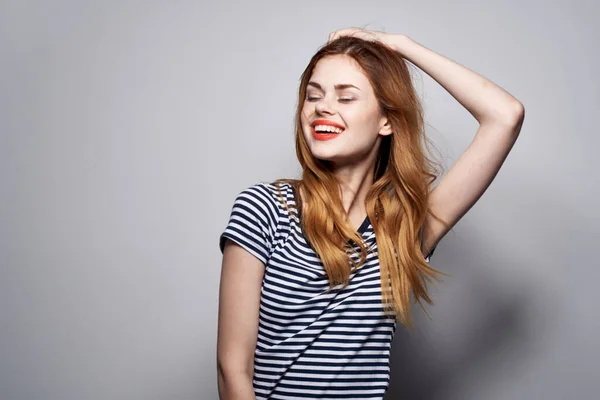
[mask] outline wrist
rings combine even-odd
[[[399,35],[395,35],[392,44],[393,49],[401,53],[402,53],[402,51],[408,43],[412,42],[412,39],[408,36],[404,34],[397,34]]]

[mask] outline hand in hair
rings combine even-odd
[[[340,37],[345,36],[351,36],[360,38],[365,40],[376,41],[380,42],[395,50],[396,50],[396,45],[397,40],[406,35],[382,32],[380,31],[368,30],[361,28],[352,27],[334,31],[330,33],[328,39],[327,43],[328,43]]]

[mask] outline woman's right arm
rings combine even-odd
[[[218,387],[219,396],[221,400],[256,400],[253,387],[254,352],[256,347],[258,327],[261,284],[264,273],[264,264],[258,259],[236,243],[228,239],[224,247],[219,294],[217,346],[217,365]]]

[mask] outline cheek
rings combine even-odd
[[[310,135],[310,121],[308,117],[309,114],[307,113],[305,109],[301,109],[300,122],[300,128],[303,133],[306,137]]]
[[[348,114],[346,117],[346,121],[349,126],[354,130],[361,132],[366,132],[371,130],[373,125],[371,119],[363,114],[359,112],[358,113]]]
[[[305,102],[301,109],[301,112],[304,118],[306,118],[311,112],[312,107],[311,106],[310,104]]]
[[[356,117],[357,124],[361,126],[364,131],[370,133],[377,133],[377,129],[379,121],[379,116],[374,113],[366,113]]]
[[[310,118],[309,118],[312,113],[311,107],[306,105],[301,109],[300,116],[300,120],[301,124],[303,127],[309,124],[310,120]]]

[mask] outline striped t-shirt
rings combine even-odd
[[[391,343],[396,329],[396,320],[383,312],[380,275],[375,234],[367,216],[358,230],[369,250],[366,263],[351,273],[349,286],[338,285],[328,292],[329,282],[319,257],[307,242],[300,226],[301,210],[296,209],[293,186],[287,182],[279,184],[283,197],[292,211],[291,217],[281,201],[276,183],[258,183],[242,191],[235,199],[228,224],[218,240],[222,252],[226,238],[233,240],[264,263],[265,267],[261,290],[258,336],[254,357],[253,387],[257,399],[383,399],[389,384]]]

